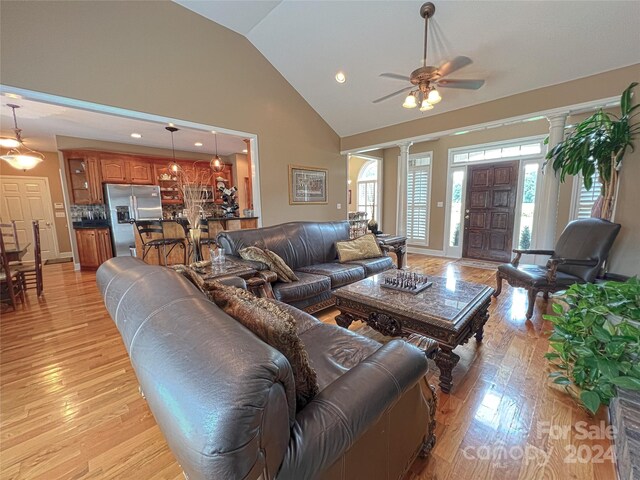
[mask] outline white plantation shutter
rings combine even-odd
[[[590,218],[593,205],[594,205],[602,190],[602,185],[598,178],[598,174],[596,173],[593,178],[593,183],[590,190],[586,190],[582,177],[580,177],[580,189],[578,195],[576,207],[576,219]]]
[[[430,176],[431,172],[430,163],[430,157],[414,158],[409,159],[407,174],[407,220],[406,235],[409,243],[428,244],[428,239],[430,187]]]

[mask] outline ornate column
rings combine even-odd
[[[400,155],[398,163],[398,172],[397,183],[398,187],[397,192],[397,203],[396,226],[397,235],[406,236],[406,222],[407,200],[407,170],[409,153],[409,149],[413,142],[407,142],[398,145],[400,149]]]
[[[555,242],[560,180],[550,163],[545,166],[540,195],[540,200],[537,207],[538,211],[536,216],[537,220],[535,249],[553,249]],[[568,113],[563,113],[547,117],[549,124],[549,138],[548,149],[550,150],[564,139],[564,130]]]

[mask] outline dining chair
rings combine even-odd
[[[514,287],[528,290],[528,307],[525,319],[531,320],[537,294],[542,292],[546,300],[551,293],[563,290],[576,283],[593,283],[600,271],[620,230],[621,225],[595,218],[574,220],[565,227],[553,250],[514,249],[515,256],[510,263],[499,265],[496,274],[497,286],[493,296],[497,297],[501,292],[503,279]],[[523,254],[541,255],[550,256],[546,266],[527,264],[520,264],[520,259]]]
[[[23,289],[25,292],[31,288],[35,288],[38,298],[43,294],[43,280],[42,267],[43,267],[41,251],[41,245],[39,223],[38,221],[33,221],[34,256],[34,263],[24,263],[15,266],[16,270],[22,273]]]
[[[8,302],[15,311],[18,298],[23,306],[24,304],[24,295],[22,273],[16,270],[10,265],[5,246],[4,240],[4,236],[0,234],[0,294],[6,292]]]
[[[186,265],[187,255],[186,257],[187,250],[185,244],[185,238],[171,237],[165,237],[164,222],[157,220],[136,220],[135,225],[141,240],[142,246],[142,260],[144,261],[147,255],[151,249],[156,249],[160,260],[160,250],[162,250],[162,254],[164,258],[164,265],[167,266],[167,258],[176,247],[183,249],[184,262]]]
[[[7,249],[14,249],[19,250],[19,241],[16,224],[15,220],[11,220],[10,223],[0,223],[0,231],[3,238],[4,244]]]

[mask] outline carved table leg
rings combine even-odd
[[[476,341],[477,343],[481,343],[483,339],[484,327],[484,325],[483,325],[476,331],[475,335]]]
[[[341,312],[340,314],[335,317],[335,320],[338,325],[343,328],[348,329],[351,324],[355,319],[354,316],[348,313]]]
[[[396,251],[395,251],[397,259],[398,269],[402,269],[404,267],[406,251],[406,245],[403,244],[396,247]]]
[[[448,347],[441,345],[435,356],[435,362],[440,371],[440,379],[439,386],[444,393],[449,393],[452,387],[452,370],[461,358]]]
[[[498,297],[502,290],[502,287],[503,279],[499,271],[497,271],[496,274],[496,282],[497,286],[493,294],[493,297],[496,298]]]

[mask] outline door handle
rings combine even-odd
[[[465,215],[464,217],[465,219],[469,219],[470,218],[469,215]]]

